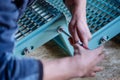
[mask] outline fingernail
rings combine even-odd
[[[88,46],[87,47],[84,43],[83,46],[85,49],[89,49]]]

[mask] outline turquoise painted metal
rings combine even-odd
[[[16,40],[17,40],[16,44],[15,51],[14,50],[15,55],[19,55],[28,53],[33,50],[39,47],[47,42],[52,39],[54,39],[60,46],[62,48],[66,51],[66,53],[72,56],[73,55],[73,49],[68,40],[68,36],[67,36],[63,33],[58,33],[57,31],[59,27],[63,27],[66,32],[69,33],[68,28],[68,24],[71,18],[71,15],[63,3],[62,0],[45,0],[47,1],[42,0],[38,0],[38,1],[31,6],[32,7],[27,8],[26,12],[25,12],[23,17],[19,20],[18,25],[19,23],[19,29],[16,35]],[[120,3],[119,5],[116,1],[110,0],[88,0],[87,7],[87,20],[89,28],[92,34],[92,38],[89,42],[89,47],[90,49],[94,49],[98,47],[102,44],[114,37],[118,34],[120,33]]]
[[[120,33],[120,4],[118,2],[111,0],[88,0],[87,7],[87,20],[89,28],[92,34],[92,38],[89,42],[89,47],[90,49],[94,49],[98,47],[102,44],[106,42],[116,36],[116,35]],[[63,12],[67,19],[68,24],[71,18],[71,16],[68,10],[67,10],[62,2],[63,1],[56,0],[52,1],[54,0],[47,0],[49,3],[62,12]],[[54,40],[60,45],[64,45],[65,41],[66,43],[67,37],[63,42],[63,44],[60,40],[59,42],[59,38]],[[65,38],[65,34],[64,36],[63,33],[61,38]],[[73,51],[72,49],[71,47],[71,51]],[[66,30],[67,32],[67,29]]]
[[[30,7],[25,11],[24,16],[20,19],[18,23],[19,27],[19,29],[17,33],[16,34],[16,42],[17,40],[14,53],[16,55],[24,55],[25,53],[29,53],[30,51],[35,49],[44,44],[58,35],[60,34],[57,32],[57,28],[62,25],[62,26],[66,26],[66,22],[65,18],[61,12],[60,12],[52,6],[49,5],[49,3],[47,3],[43,0],[39,1],[41,2],[37,2]]]

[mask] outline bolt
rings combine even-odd
[[[103,36],[100,40],[100,44],[101,44],[105,43],[108,39],[110,37],[106,36]]]
[[[24,48],[23,53],[26,54],[30,53],[30,50],[28,48]]]

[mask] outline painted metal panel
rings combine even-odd
[[[17,39],[16,47],[14,52],[16,55],[20,55],[23,54],[24,51],[33,50],[38,47],[39,47],[47,42],[52,39],[54,39],[67,53],[68,54],[72,56],[74,55],[72,46],[70,44],[68,40],[68,36],[62,33],[58,33],[57,30],[60,26],[64,27],[66,32],[69,33],[68,30],[68,24],[71,18],[71,15],[63,3],[62,0],[38,0],[38,2],[37,2],[27,9],[24,15],[19,21],[19,29],[16,35],[16,41]],[[105,42],[116,36],[116,35],[120,33],[120,5],[116,2],[112,0],[88,0],[87,7],[87,20],[88,26],[92,34],[92,38],[89,42],[89,47],[90,49],[94,49],[98,47]],[[64,13],[65,17],[63,15]],[[66,20],[65,18],[66,16]]]

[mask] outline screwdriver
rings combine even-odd
[[[63,27],[59,27],[58,30],[58,32],[63,32],[66,36],[71,37],[71,35],[66,32]],[[81,46],[83,46],[83,43],[79,40],[77,43]]]

